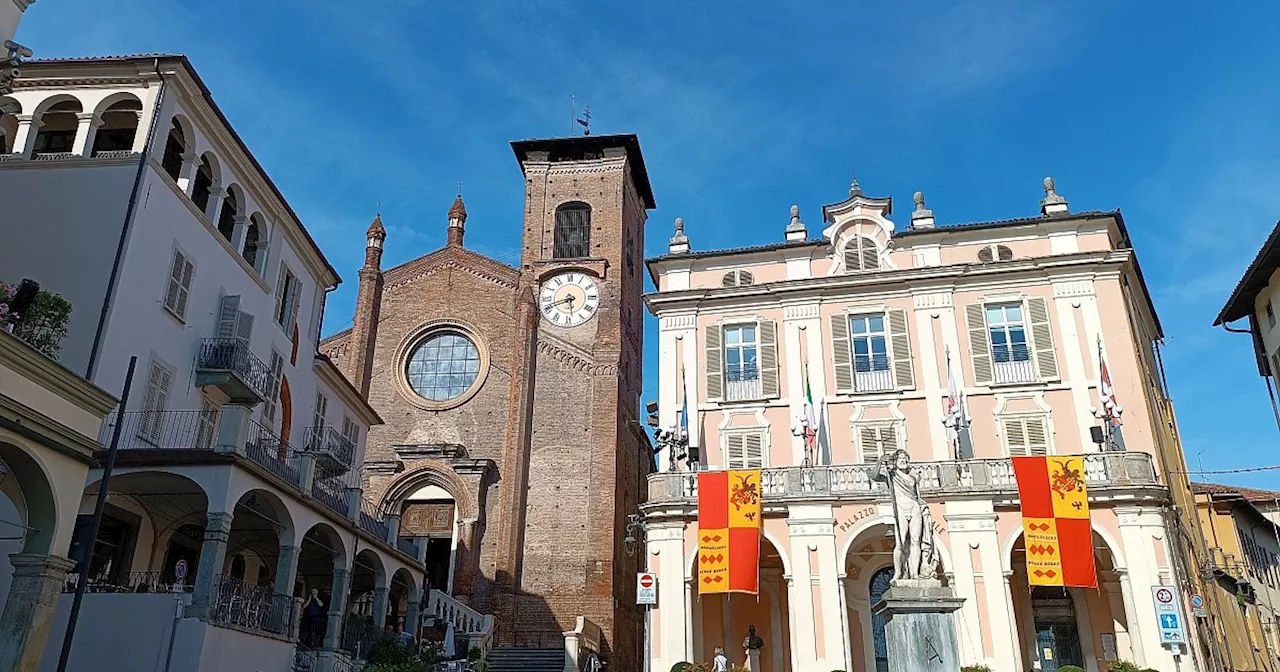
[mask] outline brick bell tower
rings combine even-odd
[[[532,384],[526,453],[508,456],[503,476],[525,475],[527,488],[504,488],[503,514],[512,524],[499,542],[508,580],[499,577],[500,624],[511,624],[498,635],[503,644],[534,648],[554,646],[582,615],[603,629],[603,658],[613,661],[609,669],[640,669],[642,621],[635,599],[635,574],[642,558],[626,553],[623,542],[628,514],[637,513],[645,478],[652,468],[652,455],[640,421],[644,223],[655,202],[636,135],[611,135],[512,142],[524,176],[526,191],[521,269],[522,283],[537,312],[532,329]]]

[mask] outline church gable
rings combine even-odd
[[[515,269],[483,255],[461,247],[445,247],[389,270],[384,273],[385,292],[392,293],[443,272],[456,270],[469,274],[493,284],[509,288],[515,288],[519,281],[519,272]]]

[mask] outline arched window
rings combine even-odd
[[[238,212],[238,204],[234,190],[228,189],[222,202],[217,224],[218,230],[227,241],[232,241],[234,236],[236,219]]]
[[[586,257],[590,255],[591,207],[583,202],[573,202],[562,205],[556,210],[553,257],[558,259]]]
[[[175,181],[179,179],[183,163],[183,155],[186,150],[186,144],[183,129],[175,118],[167,138],[162,161],[162,166],[165,172]]]
[[[879,266],[879,249],[873,239],[865,236],[855,236],[846,245],[844,251],[844,262],[847,271],[864,271],[877,270]]]
[[[978,254],[978,258],[981,263],[990,263],[994,261],[1008,261],[1013,259],[1013,254],[1011,249],[1004,245],[989,245],[983,247]]]
[[[257,270],[257,259],[259,255],[260,229],[257,221],[250,221],[246,229],[243,248],[242,255],[246,262]]]
[[[213,170],[208,157],[203,157],[196,174],[192,188],[191,197],[194,204],[203,212],[207,212],[213,181]]]
[[[876,672],[889,672],[888,659],[884,617],[877,613],[872,616],[872,630]],[[869,602],[873,607],[882,599],[883,595],[888,589],[893,576],[893,569],[888,566],[877,571],[871,578],[869,586]]]
[[[55,104],[42,114],[40,118],[41,125],[37,134],[32,155],[60,154],[73,152],[78,123],[78,114],[83,111],[79,101],[69,100]]]
[[[132,150],[139,122],[139,113],[142,109],[141,102],[135,99],[127,99],[114,104],[101,114],[101,124],[95,135],[91,156],[96,156],[103,152],[126,152]]]
[[[752,285],[754,280],[753,276],[750,272],[743,270],[736,270],[726,273],[723,277],[722,282],[722,286],[726,287]]]

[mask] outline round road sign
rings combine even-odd
[[[1199,595],[1193,595],[1191,599],[1191,603],[1192,607],[1198,609],[1203,608],[1204,604],[1203,598]]]
[[[1172,591],[1166,588],[1163,588],[1156,591],[1155,596],[1157,600],[1160,604],[1172,604],[1174,597]]]
[[[188,572],[188,565],[185,559],[179,559],[176,563],[174,569],[176,579],[180,582],[184,581]]]
[[[643,574],[640,579],[640,584],[643,588],[647,589],[653,587],[653,579],[652,575],[648,574]]]

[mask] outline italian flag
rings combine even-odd
[[[806,452],[810,457],[811,463],[816,463],[818,458],[817,451],[817,441],[818,421],[816,408],[814,404],[808,374],[808,366],[806,361],[805,366],[805,391],[804,418],[806,425],[804,431],[804,438],[806,446]]]

